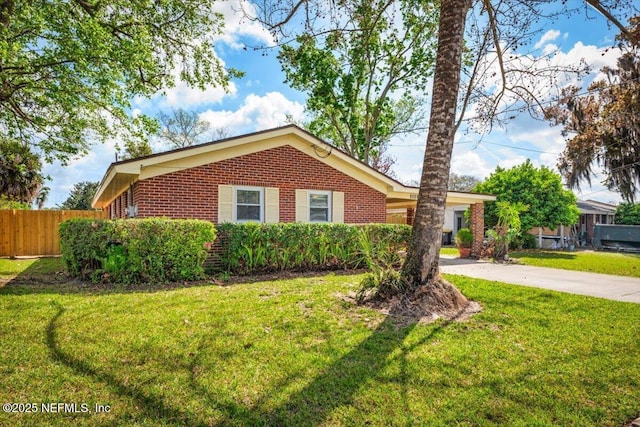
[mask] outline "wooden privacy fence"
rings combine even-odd
[[[0,256],[27,256],[50,255],[61,255],[59,241],[58,226],[63,221],[74,218],[83,218],[108,219],[107,211],[43,210],[0,210]]]

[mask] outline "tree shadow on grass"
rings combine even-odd
[[[20,295],[41,294],[64,295],[74,294],[81,295],[100,295],[159,292],[180,289],[207,286],[226,286],[264,281],[288,280],[303,277],[317,277],[329,274],[338,275],[351,275],[361,273],[365,270],[324,270],[301,272],[284,272],[252,276],[233,276],[229,279],[222,281],[213,276],[201,280],[157,283],[115,284],[106,282],[100,283],[93,283],[88,280],[75,279],[68,274],[61,257],[43,257],[37,259],[25,269],[13,277],[3,278],[11,275],[9,271],[0,271],[0,295]]]
[[[428,342],[448,327],[453,321],[445,321],[435,326],[432,331],[418,342],[404,347],[403,342],[415,326],[415,322],[399,327],[397,318],[389,316],[365,339],[353,349],[324,369],[303,388],[287,398],[286,402],[273,407],[269,403],[273,398],[267,390],[260,400],[250,405],[225,399],[221,401],[209,388],[199,383],[195,368],[206,369],[211,367],[198,366],[198,354],[193,355],[193,362],[184,368],[189,370],[189,381],[183,386],[190,388],[198,402],[196,406],[201,405],[218,410],[223,419],[213,423],[193,413],[188,413],[178,407],[190,402],[172,402],[163,396],[154,396],[141,387],[126,384],[115,375],[63,351],[57,338],[58,322],[66,310],[56,302],[57,312],[47,325],[46,340],[52,359],[73,370],[76,374],[86,376],[98,382],[105,384],[118,395],[131,400],[147,419],[191,427],[210,425],[314,426],[327,421],[336,409],[354,404],[359,392],[369,382],[378,378],[390,362],[390,355],[400,348],[400,361],[400,374],[393,380],[400,383],[402,399],[396,405],[409,415],[406,381],[408,375],[405,358],[414,348]],[[294,378],[287,378],[269,389],[277,390],[284,389]],[[207,352],[207,345],[201,345],[197,352]],[[132,418],[139,414],[126,414]],[[368,420],[361,420],[364,425]]]
[[[400,359],[399,373],[392,375],[393,381],[399,383],[402,397],[396,404],[405,416],[410,417],[410,408],[406,383],[409,376],[407,369],[406,356],[416,348],[431,341],[463,314],[464,310],[451,320],[444,321],[434,326],[432,331],[419,341],[408,346],[404,345],[404,341],[417,324],[416,319],[407,324],[405,319],[401,319],[404,325],[398,326],[399,318],[390,315],[363,341],[355,348],[337,360],[301,390],[289,398],[286,403],[264,413],[261,418],[269,425],[313,426],[326,422],[335,410],[342,407],[348,407],[356,403],[358,392],[372,380],[380,380],[386,367],[396,359]],[[357,423],[363,425],[369,425],[376,422],[360,418]],[[399,356],[389,357],[397,350],[401,350]]]
[[[161,398],[151,395],[143,390],[125,384],[113,374],[92,366],[79,358],[64,352],[57,341],[57,323],[66,310],[61,305],[54,303],[58,311],[49,322],[46,332],[46,340],[52,359],[73,370],[76,374],[90,377],[94,380],[105,384],[118,395],[128,398],[134,401],[137,409],[141,410],[147,417],[176,423],[188,427],[204,427],[208,425],[200,420],[194,420],[186,413],[168,404]],[[130,414],[133,419],[136,414]]]
[[[356,403],[359,391],[372,381],[379,381],[388,365],[398,359],[400,364],[399,373],[393,375],[393,382],[399,383],[402,397],[396,404],[405,416],[410,417],[410,407],[406,382],[409,376],[406,360],[406,356],[416,348],[429,342],[457,319],[444,321],[434,326],[432,331],[420,340],[407,346],[403,343],[416,325],[415,321],[399,326],[397,317],[387,316],[368,337],[350,351],[325,368],[320,370],[321,374],[309,381],[307,385],[287,398],[285,402],[274,407],[269,402],[272,396],[264,395],[250,406],[236,406],[233,413],[227,413],[228,419],[220,424],[280,426],[310,426],[321,425],[327,421],[336,409],[350,406]],[[200,383],[195,372],[204,367],[198,367],[197,354],[191,368],[190,385],[200,395],[207,405],[216,405],[218,401],[207,388]],[[286,378],[269,388],[273,390],[281,390],[290,385],[294,378]],[[363,425],[371,424],[369,420],[361,419],[357,423]],[[199,352],[206,351],[206,346],[201,346]],[[400,354],[392,356],[396,351],[400,349]]]
[[[301,390],[288,398],[287,402],[262,414],[261,418],[269,425],[276,425],[283,426],[287,425],[304,426],[319,425],[326,421],[337,408],[351,406],[356,400],[358,393],[369,381],[378,377],[389,363],[388,357],[396,350],[402,347],[403,342],[414,327],[416,323],[397,329],[393,317],[387,317],[369,336],[353,349],[324,369],[320,375],[312,380]],[[362,423],[366,425],[369,421],[362,419]]]
[[[75,279],[68,274],[62,258],[58,257],[43,257],[37,259],[22,271],[10,278],[0,279],[0,295],[21,295],[40,294],[63,295],[75,294],[80,295],[103,295],[142,292],[154,292],[216,284],[215,280],[205,280],[189,282],[155,283],[145,283],[126,285],[107,283],[94,283],[88,280]],[[9,272],[0,272],[4,276],[10,276]]]

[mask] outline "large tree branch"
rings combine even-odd
[[[601,4],[599,0],[585,0],[588,4],[598,11],[602,15],[607,18],[607,20],[617,27],[624,36],[632,43],[636,45],[640,44],[640,40],[638,39],[638,35],[631,32],[612,14],[604,7]]]
[[[489,28],[487,28],[483,35],[481,44],[475,59],[473,69],[470,76],[460,108],[460,111],[458,119],[455,124],[455,130],[458,130],[463,120],[471,99],[476,79],[478,76],[481,62],[479,58],[486,53],[486,49],[489,39]]]
[[[489,26],[493,40],[494,48],[496,49],[496,53],[500,70],[500,75],[502,82],[499,92],[494,101],[490,115],[492,118],[495,114],[495,112],[500,101],[504,95],[507,89],[507,84],[506,73],[502,49],[500,43],[500,38],[498,32],[498,26],[493,7],[490,0],[483,0],[483,3],[487,11],[489,20]]]
[[[0,25],[7,27],[9,26],[10,22],[14,12],[15,4],[15,0],[0,0]]]
[[[297,13],[299,9],[302,5],[306,4],[308,0],[299,0],[291,9],[287,15],[280,21],[273,23],[269,23],[262,21],[263,24],[267,24],[269,31],[273,32],[283,27],[289,23],[294,17]]]

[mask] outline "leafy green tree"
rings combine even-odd
[[[130,115],[131,100],[137,96],[148,97],[174,85],[177,76],[188,84],[202,88],[208,85],[226,85],[230,77],[240,75],[234,70],[225,70],[212,48],[214,38],[221,30],[223,23],[221,15],[212,12],[213,0],[113,1],[77,0],[59,1],[37,0],[8,0],[0,2],[0,138],[29,141],[38,146],[48,161],[55,157],[63,160],[88,151],[91,141],[115,138],[123,142],[144,139],[157,129],[157,122],[143,115]]]
[[[289,85],[307,94],[306,111],[311,118],[306,127],[313,133],[331,142],[354,157],[386,173],[392,164],[385,154],[386,144],[394,135],[403,134],[425,128],[423,100],[410,94],[414,92],[424,93],[428,79],[432,75],[435,52],[435,35],[437,20],[437,7],[434,3],[411,0],[390,1],[386,0],[357,0],[337,3],[336,10],[344,19],[345,25],[320,35],[313,34],[311,29],[296,37],[296,46],[284,45],[278,57]]]
[[[62,204],[58,206],[60,209],[73,210],[91,210],[92,208],[91,203],[99,185],[99,182],[82,181],[84,182],[75,183],[67,199]]]
[[[38,155],[31,150],[30,146],[20,141],[12,139],[0,140],[0,195],[7,200],[23,203],[30,205],[38,196],[42,190],[45,179],[41,172],[42,168],[42,164]]]
[[[27,203],[15,201],[16,200],[11,200],[6,196],[0,194],[0,209],[19,210],[31,210],[31,205]]]
[[[640,95],[640,45],[637,41],[619,37],[619,46],[623,53],[617,60],[617,68],[603,67],[605,78],[590,84],[588,96],[581,96],[582,89],[574,85],[563,89],[562,96],[557,104],[546,110],[546,117],[554,123],[563,125],[563,136],[569,136],[566,147],[559,160],[559,168],[570,186],[578,188],[581,181],[587,181],[590,185],[595,166],[601,167],[606,175],[604,183],[610,190],[617,191],[628,201],[633,201],[640,191]],[[640,15],[631,20],[631,31],[640,35]]]
[[[537,168],[528,160],[522,164],[509,169],[498,168],[482,183],[476,185],[474,191],[496,195],[496,202],[485,203],[485,227],[495,227],[499,221],[499,202],[506,202],[523,205],[529,207],[520,215],[521,229],[526,232],[534,227],[546,227],[554,229],[561,225],[570,225],[575,223],[579,217],[579,213],[576,196],[569,190],[563,189],[561,176],[547,167]]]
[[[630,203],[623,203],[619,204],[616,210],[615,216],[615,220],[616,224],[629,225],[640,225],[640,203]]]

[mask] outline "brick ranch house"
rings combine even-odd
[[[195,218],[215,223],[252,221],[269,223],[292,222],[385,223],[388,210],[406,209],[407,223],[412,221],[418,192],[418,188],[408,187],[353,158],[295,125],[282,127],[119,162],[112,163],[106,172],[94,197],[92,207],[106,209],[111,218],[148,217]],[[484,201],[495,200],[494,196],[468,193],[450,192],[447,197],[447,206],[471,205],[472,224],[478,243],[482,243]]]

